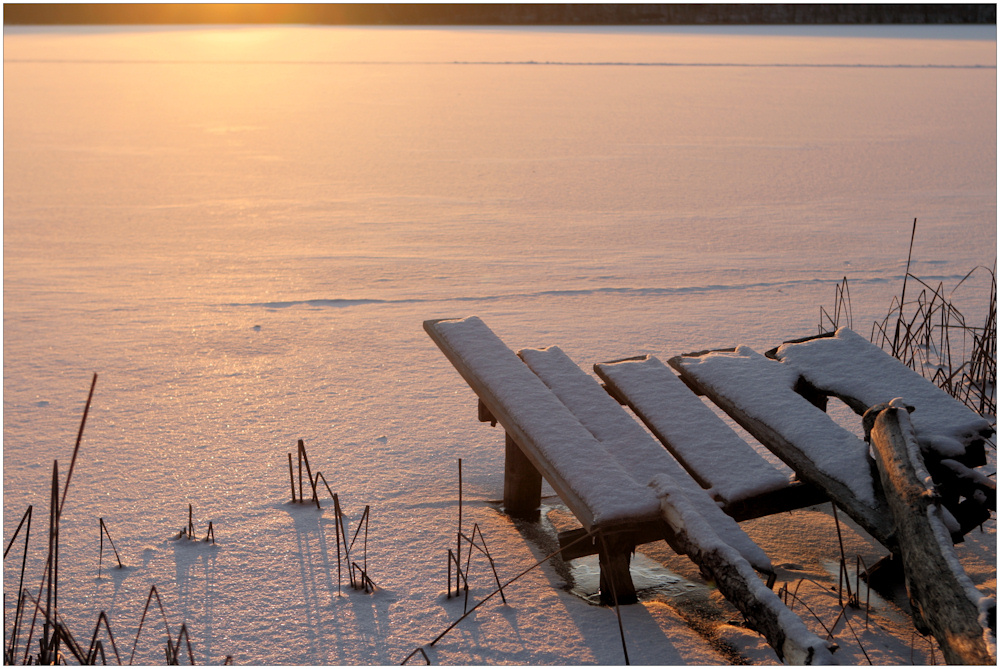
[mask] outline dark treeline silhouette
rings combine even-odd
[[[431,25],[742,25],[765,24],[926,24],[959,23],[996,24],[996,4],[297,4],[218,4],[4,3],[4,25],[224,24]]]

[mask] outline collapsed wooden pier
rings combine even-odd
[[[768,556],[741,529],[737,522],[831,500],[891,552],[906,555],[915,541],[901,532],[898,505],[887,502],[884,484],[866,443],[835,423],[825,412],[826,396],[838,396],[860,413],[901,395],[926,414],[912,438],[948,497],[935,507],[948,534],[955,541],[995,509],[995,484],[974,470],[984,462],[984,443],[993,426],[892,358],[846,329],[835,335],[789,342],[763,356],[745,347],[679,356],[668,361],[679,376],[654,357],[645,356],[594,365],[603,386],[556,347],[520,350],[516,355],[478,317],[425,321],[426,331],[477,395],[479,420],[502,425],[505,431],[504,507],[511,516],[532,519],[538,516],[544,478],[581,523],[581,529],[559,534],[564,547],[583,534],[594,533],[594,540],[566,551],[566,560],[597,552],[600,561],[602,602],[622,604],[638,601],[628,568],[635,546],[661,539],[696,562],[787,664],[834,663],[831,646],[808,630],[771,589],[775,574]],[[969,592],[957,614],[967,637],[979,630],[983,642],[952,656],[970,664],[995,655],[995,635],[987,625],[989,603]],[[796,473],[794,481],[774,468],[695,395],[706,395]],[[854,382],[847,358],[865,366],[862,374],[877,375],[881,386]],[[951,571],[962,570],[957,561],[944,558]],[[649,432],[621,407],[627,404]],[[922,578],[910,567],[907,579]]]

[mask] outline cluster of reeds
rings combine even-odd
[[[59,614],[58,604],[59,530],[62,512],[76,462],[97,378],[94,374],[65,482],[60,486],[58,460],[54,460],[50,493],[49,525],[47,555],[44,572],[35,597],[24,585],[24,573],[29,545],[32,510],[29,506],[4,552],[5,560],[22,527],[25,527],[24,552],[18,588],[18,597],[9,644],[5,648],[5,663],[15,663],[21,626],[30,607],[32,611],[31,622],[25,647],[25,662],[31,661],[40,664],[53,664],[63,661],[62,649],[66,648],[81,661],[89,656],[83,653],[65,626]],[[39,615],[42,619],[42,627],[37,656],[30,657],[31,642],[34,638]]]
[[[800,578],[793,584],[783,583],[776,593],[790,611],[800,608],[804,609],[820,626],[826,634],[825,639],[832,643],[835,650],[845,639],[848,644],[852,642],[861,652],[870,666],[874,664],[862,639],[862,635],[851,621],[849,610],[860,610],[863,606],[865,611],[864,628],[879,627],[878,623],[870,617],[870,591],[866,589],[865,603],[861,602],[861,590],[865,582],[857,577],[864,567],[864,562],[859,555],[855,558],[858,569],[854,577],[855,585],[853,593],[850,589],[850,581],[843,559],[841,563],[841,574],[837,592],[839,605],[836,609],[837,613],[833,621],[825,620],[807,603],[807,596],[802,586],[807,584],[813,586],[812,597],[833,597],[830,586],[807,577]],[[914,629],[910,638],[910,663],[936,665],[936,642],[933,636],[921,634]],[[928,643],[930,662],[920,661],[915,657],[918,641],[922,639]],[[845,637],[843,632],[849,632],[850,638]],[[843,598],[846,590],[847,598]]]
[[[298,487],[296,491],[296,479],[292,454],[288,453],[288,462],[291,487],[291,504],[315,504],[317,509],[322,509],[319,498],[319,484],[321,480],[333,500],[334,505],[338,567],[338,595],[341,594],[342,572],[342,559],[347,562],[351,588],[369,593],[374,591],[376,586],[368,573],[367,558],[367,546],[370,511],[370,506],[366,504],[351,541],[347,539],[347,526],[337,493],[333,492],[325,476],[319,471],[313,474],[303,440],[299,439],[297,443],[298,479]],[[363,527],[362,564],[351,560],[350,553],[354,546]],[[307,502],[303,480],[303,472],[305,472],[311,496]]]
[[[461,458],[458,462],[459,483],[457,544],[455,550],[448,548],[448,598],[459,595],[464,591],[465,598],[462,615],[451,624],[427,645],[432,647],[468,616],[499,594],[504,604],[508,604],[503,590],[530,572],[565,551],[586,540],[596,538],[603,542],[603,537],[594,530],[583,534],[539,560],[504,583],[500,582],[495,563],[486,546],[485,539],[478,523],[474,523],[472,531],[466,535],[462,528],[462,481]],[[496,588],[472,607],[468,606],[469,581],[468,575],[473,548],[483,554],[488,559],[496,584]],[[620,610],[615,596],[615,609],[626,665],[630,664],[625,639]],[[403,659],[400,664],[405,665],[418,654],[422,657],[425,664],[430,666],[431,662],[423,646],[419,646]],[[468,544],[465,569],[461,567],[462,544]],[[455,569],[454,592],[452,590],[452,565]]]
[[[465,596],[463,613],[468,610],[468,602],[469,584],[468,577],[474,548],[486,557],[492,570],[497,587],[502,600],[506,605],[506,599],[500,582],[495,563],[486,545],[485,538],[478,523],[474,523],[471,533],[467,535],[463,532],[462,523],[462,460],[458,459],[458,468],[459,495],[458,502],[458,526],[456,534],[456,550],[448,549],[448,597],[457,596],[464,590]],[[468,544],[465,566],[463,570],[461,561],[463,542]],[[454,595],[451,588],[452,579],[452,566],[454,566]]]
[[[800,606],[826,631],[826,640],[837,646],[836,642],[844,639],[843,635],[838,636],[843,621],[843,631],[849,632],[854,643],[865,657],[869,665],[873,664],[861,637],[851,621],[849,610],[864,610],[864,629],[879,625],[870,617],[871,607],[872,574],[877,567],[869,568],[859,553],[854,556],[854,572],[853,577],[848,568],[848,558],[845,552],[837,508],[831,503],[836,528],[840,554],[838,564],[838,583],[835,590],[838,599],[837,614],[832,622],[823,619],[808,603],[804,592],[800,594],[803,585],[808,583],[814,586],[821,597],[832,597],[831,587],[807,577],[799,578],[792,588],[791,583],[783,583],[776,593],[790,611]],[[914,629],[910,641],[911,662],[916,663],[914,656],[918,639],[922,638],[929,643],[930,666],[936,664],[936,642],[932,635],[919,633]],[[892,571],[892,566],[882,567]],[[884,561],[892,559],[888,556]]]
[[[64,664],[72,660],[82,665],[108,664],[107,644],[113,653],[114,659],[121,666],[122,661],[106,612],[100,610],[88,645],[81,644],[67,626],[59,608],[59,528],[69,486],[75,466],[97,378],[94,374],[65,481],[60,485],[58,459],[53,464],[50,500],[48,542],[45,566],[39,587],[34,592],[25,586],[25,572],[30,541],[33,506],[28,507],[4,551],[5,561],[23,529],[23,551],[17,593],[17,601],[10,630],[6,626],[6,592],[4,596],[5,620],[4,664]],[[128,662],[133,660],[147,613],[155,596],[166,629],[165,663],[170,665],[180,664],[183,647],[190,663],[194,665],[194,656],[186,625],[182,624],[176,638],[171,635],[164,607],[155,586],[151,587]],[[104,519],[99,517],[100,550],[98,576],[102,568],[105,536],[111,546],[120,569],[124,567]],[[232,658],[227,655],[226,664],[231,664]]]
[[[179,530],[177,534],[173,538],[174,540],[185,539],[192,541],[199,541],[195,532],[193,520],[193,506],[189,502],[189,515],[187,525]],[[200,541],[215,543],[214,525],[212,521],[209,521],[206,536]]]
[[[902,294],[899,299],[894,299],[884,319],[873,324],[870,340],[982,415],[996,415],[996,271],[977,266],[961,280],[952,293],[977,271],[987,271],[991,276],[991,290],[987,317],[982,327],[969,324],[962,313],[946,295],[943,282],[933,287],[907,271]],[[916,282],[919,291],[916,298],[909,301],[905,300],[908,281]]]
[[[916,228],[915,218],[911,235],[910,248],[901,294],[893,297],[887,315],[873,324],[869,340],[983,416],[996,416],[996,360],[997,324],[996,311],[997,291],[996,268],[976,267],[963,277],[949,294],[941,281],[935,287],[911,273],[912,251]],[[977,272],[988,272],[991,284],[986,318],[981,326],[970,323],[953,301],[954,293]],[[820,307],[819,333],[831,332],[843,325],[852,328],[852,320],[849,288],[846,276],[836,288],[835,302],[832,314]]]

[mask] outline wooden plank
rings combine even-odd
[[[937,640],[948,663],[964,665],[996,665],[995,651],[987,647],[984,638],[989,631],[980,623],[980,596],[963,570],[941,517],[942,511],[934,490],[927,487],[928,476],[923,464],[908,413],[905,409],[882,405],[871,408],[869,415],[876,414],[870,434],[882,483],[893,518],[914,620],[918,630],[931,632]]]
[[[656,518],[656,496],[628,476],[572,414],[499,338],[477,317],[465,319],[443,319],[426,321],[423,327],[489,411],[518,445],[524,455],[551,486],[587,530],[618,524],[635,514],[637,505],[639,515]],[[530,417],[544,418],[544,430]]]
[[[703,488],[709,488],[718,500],[729,506],[749,497],[764,495],[788,487],[790,479],[769,463],[727,425],[707,406],[672,372],[654,356],[643,357],[595,364],[594,371],[601,378],[612,395],[625,402],[662,444]],[[739,463],[739,468],[724,466],[729,463]]]

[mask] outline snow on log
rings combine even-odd
[[[660,498],[662,515],[670,533],[670,543],[678,547],[714,579],[719,591],[742,613],[749,624],[764,637],[784,663],[806,665],[835,664],[830,645],[807,628],[801,619],[787,608],[778,596],[760,579],[751,566],[736,550],[723,541],[687,497],[684,490],[677,486],[667,477],[657,477],[651,484]]]
[[[873,406],[865,416],[865,423],[872,426],[869,434],[883,488],[893,520],[915,624],[919,630],[931,632],[937,640],[948,664],[996,664],[996,641],[988,620],[991,613],[995,619],[995,602],[981,594],[974,586],[959,562],[943,518],[943,509],[923,462],[913,427],[906,408],[898,398],[891,403]]]

